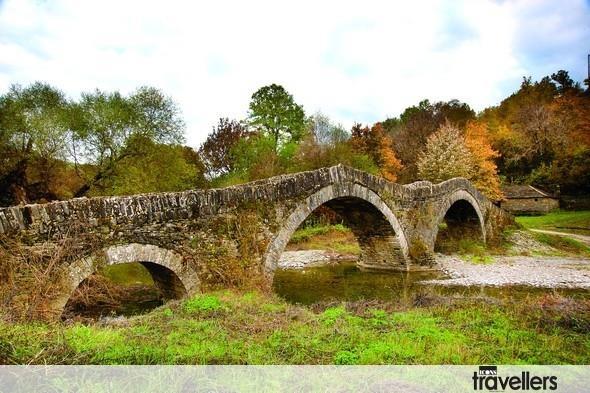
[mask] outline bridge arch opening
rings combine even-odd
[[[371,190],[358,184],[339,184],[325,187],[301,202],[287,218],[282,227],[269,244],[265,257],[265,271],[271,278],[279,264],[280,257],[294,233],[308,217],[320,207],[325,208],[335,213],[352,232],[358,242],[360,248],[359,267],[371,269],[407,270],[407,262],[408,248],[405,235],[397,219],[393,213],[381,198]]]
[[[467,251],[474,246],[486,244],[486,235],[483,217],[479,205],[473,196],[465,191],[461,190],[451,197],[442,210],[441,214],[438,218],[434,233],[434,251],[444,253],[452,253],[460,251]]]
[[[104,281],[104,275],[97,277],[97,271],[110,271],[111,275],[119,273],[130,276],[131,280],[152,288],[151,294],[147,293],[149,303],[155,306],[167,300],[176,299],[192,294],[198,290],[199,281],[196,272],[184,265],[182,257],[176,253],[156,246],[143,244],[130,244],[119,246],[113,246],[104,250],[101,254],[79,260],[69,266],[66,288],[62,296],[57,299],[53,307],[64,317],[64,310],[71,311],[80,306],[80,292],[92,285],[98,284],[99,288],[92,288],[90,292],[98,290],[109,291],[109,283]]]

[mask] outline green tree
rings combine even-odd
[[[156,88],[142,87],[129,97],[124,97],[118,92],[108,93],[97,90],[92,93],[85,93],[75,109],[76,127],[72,136],[71,151],[79,175],[84,181],[83,187],[76,191],[75,196],[84,196],[93,188],[101,189],[107,186],[110,177],[115,175],[118,165],[124,160],[138,158],[144,155],[149,146],[154,143],[165,144],[177,144],[183,142],[184,125],[176,104]],[[87,170],[88,166],[80,166],[80,162],[92,163],[91,171]]]
[[[102,192],[108,195],[128,195],[140,193],[179,191],[197,188],[202,188],[206,186],[206,182],[204,178],[204,168],[197,155],[192,149],[178,145],[170,145],[148,142],[143,148],[143,155],[136,157],[129,157],[119,162],[115,172]]]
[[[68,128],[67,116],[69,104],[62,92],[47,84],[38,82],[24,88],[19,85],[12,85],[7,93],[0,97],[0,203],[5,205],[31,202],[38,197],[55,199],[48,183],[54,176],[55,165],[59,160],[64,158],[66,150],[64,141]],[[31,178],[30,168],[35,162],[37,177]]]
[[[223,185],[235,184],[269,177],[285,172],[281,165],[280,158],[275,149],[275,141],[272,136],[260,133],[255,133],[246,138],[240,139],[238,143],[232,148],[232,155],[236,158],[235,167],[228,180],[224,180]]]
[[[291,141],[297,141],[302,138],[305,127],[305,116],[303,108],[294,101],[293,96],[286,91],[282,86],[276,84],[272,84],[261,88],[253,94],[249,107],[249,122],[252,127],[263,132],[265,134],[271,136],[274,144],[274,149],[277,153],[282,145]]]

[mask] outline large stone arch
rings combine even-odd
[[[77,260],[68,267],[66,287],[62,294],[53,304],[53,309],[61,314],[73,293],[84,280],[97,271],[100,266],[134,262],[140,262],[150,272],[155,284],[162,292],[165,298],[177,298],[187,295],[191,295],[197,292],[199,288],[199,279],[196,271],[184,264],[182,256],[175,252],[153,245],[147,244],[131,243],[131,244],[111,246],[94,255]]]
[[[402,256],[404,269],[407,269],[408,263],[408,243],[403,229],[395,215],[383,200],[374,192],[368,188],[355,183],[342,183],[340,184],[333,184],[325,187],[308,197],[298,205],[292,213],[288,217],[283,225],[270,242],[264,255],[264,268],[267,275],[271,276],[276,268],[281,254],[295,231],[312,212],[320,206],[340,198],[357,198],[369,204],[380,212],[392,229],[398,242]]]
[[[433,249],[437,238],[439,230],[439,225],[441,224],[449,210],[457,201],[464,201],[469,203],[476,213],[479,221],[481,231],[482,239],[485,243],[487,237],[483,212],[477,199],[466,189],[460,189],[453,192],[442,200],[439,205],[438,213],[434,221],[434,225],[432,231],[432,237],[431,242]]]

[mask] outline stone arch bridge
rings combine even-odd
[[[485,241],[495,238],[504,226],[512,222],[512,218],[477,191],[468,180],[456,178],[435,185],[424,181],[406,185],[399,185],[361,171],[339,165],[307,172],[284,175],[227,188],[113,197],[80,198],[52,203],[9,207],[0,209],[0,235],[24,238],[30,247],[55,242],[72,232],[94,236],[97,246],[64,263],[63,269],[67,278],[63,293],[55,295],[54,308],[61,311],[77,285],[101,265],[140,261],[150,272],[156,284],[167,297],[177,297],[199,291],[201,287],[234,282],[231,274],[247,272],[271,280],[279,258],[294,231],[319,206],[325,205],[338,213],[355,234],[361,249],[360,266],[372,269],[415,270],[432,268],[434,248],[439,226],[444,220],[450,228],[461,225],[478,234]]]

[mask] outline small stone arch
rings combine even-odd
[[[111,246],[103,250],[98,254],[80,259],[68,266],[67,283],[64,292],[53,304],[54,309],[61,315],[72,294],[85,279],[97,271],[100,266],[134,262],[140,262],[150,272],[155,284],[167,298],[176,298],[196,293],[199,288],[199,280],[196,271],[184,264],[182,256],[175,252],[153,245],[147,244],[131,243],[131,244]]]
[[[455,191],[447,197],[445,197],[439,206],[438,213],[435,219],[432,234],[432,241],[433,249],[437,238],[439,230],[439,225],[441,224],[449,210],[457,201],[464,201],[469,203],[476,213],[479,221],[482,238],[485,244],[487,238],[484,217],[480,205],[475,197],[468,191],[464,189],[460,189]]]
[[[323,188],[302,201],[289,216],[284,224],[271,241],[264,255],[264,268],[267,275],[271,276],[276,268],[281,254],[284,250],[291,237],[296,230],[311,213],[320,206],[326,203],[337,199],[350,197],[359,199],[366,202],[379,211],[387,221],[393,230],[398,241],[404,264],[404,269],[407,269],[408,259],[408,243],[404,232],[400,223],[394,214],[384,201],[373,191],[365,187],[355,183],[345,183],[343,184],[334,184]]]

